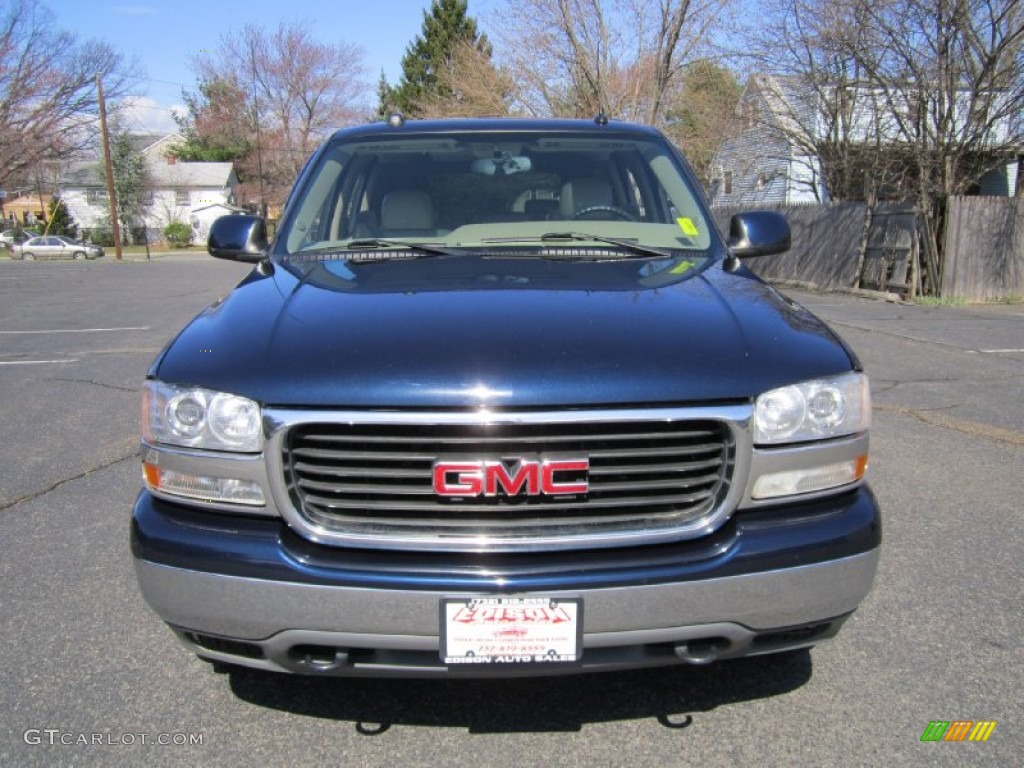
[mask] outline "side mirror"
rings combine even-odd
[[[739,258],[748,258],[785,252],[791,247],[791,231],[788,221],[782,214],[766,211],[752,211],[734,215],[731,219],[728,242],[731,256]]]
[[[266,257],[269,246],[265,219],[256,216],[237,214],[231,214],[220,217],[213,222],[208,235],[207,249],[211,256],[218,258],[251,263],[257,263]]]

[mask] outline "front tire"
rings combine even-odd
[[[86,254],[83,252],[78,251],[73,254],[73,258],[76,260],[83,260],[86,258]]]
[[[30,253],[24,253],[22,257],[23,260],[29,261],[33,261],[35,260],[35,256],[33,253],[29,252]]]

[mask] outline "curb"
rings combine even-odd
[[[803,281],[771,279],[767,281],[773,285],[799,289],[817,293],[834,293],[848,295],[893,303],[910,304],[896,293],[865,289],[838,287],[832,288],[824,287],[812,282]]]

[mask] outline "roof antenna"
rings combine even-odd
[[[594,117],[594,122],[598,125],[603,126],[608,124],[608,118],[602,110]]]

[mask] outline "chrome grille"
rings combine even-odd
[[[594,420],[592,412],[587,420],[525,423],[418,423],[415,413],[404,424],[391,417],[385,423],[305,422],[291,424],[280,441],[285,488],[291,503],[288,518],[312,539],[357,545],[425,549],[433,543],[447,549],[511,549],[625,545],[635,540],[634,533],[656,531],[678,539],[709,531],[711,518],[720,519],[735,456],[734,432],[726,421],[713,419],[664,419]],[[443,498],[434,492],[432,471],[435,460],[496,460],[509,464],[526,457],[590,459],[588,493],[569,496],[514,496]]]

